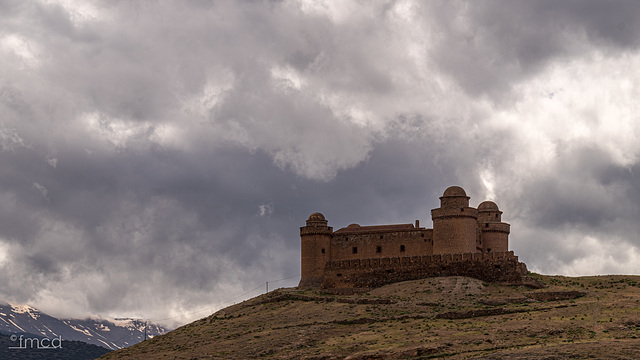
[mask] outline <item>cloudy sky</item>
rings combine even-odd
[[[56,316],[135,316],[177,325],[206,315],[237,296],[258,296],[265,282],[299,275],[299,229],[311,212],[321,211],[336,229],[355,222],[365,225],[419,221],[431,228],[430,209],[440,206],[438,198],[449,185],[464,186],[474,207],[487,198],[497,202],[512,227],[510,246],[531,270],[546,274],[640,274],[640,5],[634,1],[245,1],[148,1],[0,0],[0,300],[33,305]],[[270,285],[295,286],[298,277]]]

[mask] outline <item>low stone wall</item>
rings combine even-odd
[[[507,252],[451,254],[402,257],[359,259],[327,262],[322,279],[322,287],[327,289],[346,288],[373,288],[396,282],[442,276],[467,276],[490,282],[505,282],[518,283],[527,272],[526,265],[518,261],[518,257],[511,251]]]

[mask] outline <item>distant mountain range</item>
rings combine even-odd
[[[167,329],[152,323],[146,324],[145,320],[127,318],[105,319],[59,319],[46,314],[28,305],[15,305],[0,301],[0,333],[9,334],[32,334],[39,337],[44,337],[52,339],[60,337],[64,340],[74,340],[96,345],[113,350],[130,346],[144,340],[145,332],[145,326],[148,339],[149,338],[166,333]]]

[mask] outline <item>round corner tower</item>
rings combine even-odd
[[[469,198],[462,187],[456,186],[452,186],[446,189],[442,197],[440,197],[441,207],[431,210],[433,223],[433,254],[445,254],[468,253],[478,252],[477,246],[478,232],[478,210],[469,206]]]
[[[328,226],[328,222],[322,214],[317,212],[310,215],[306,222],[306,226],[300,227],[301,245],[301,279],[298,286],[301,288],[320,287],[322,283],[322,277],[325,265],[331,258],[330,254],[331,250],[331,239],[333,235],[333,228]]]
[[[490,201],[483,201],[478,207],[478,226],[481,233],[482,252],[508,252],[508,238],[510,231],[510,225],[501,221],[502,212],[494,202]]]

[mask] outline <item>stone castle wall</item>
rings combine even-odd
[[[461,216],[446,216],[433,218],[433,254],[459,254],[476,252],[478,245],[478,224],[476,218],[469,216]],[[467,210],[468,214],[472,211]]]
[[[345,232],[334,235],[331,241],[331,252],[332,260],[345,260],[371,258],[412,256],[417,256],[432,253],[432,229],[416,228],[415,230],[405,231],[363,232]]]
[[[511,251],[507,252],[452,254],[381,258],[347,260],[326,262],[322,284],[322,288],[373,288],[396,282],[442,276],[467,276],[490,282],[498,282],[519,283],[527,272],[526,265],[518,261],[518,257]]]

